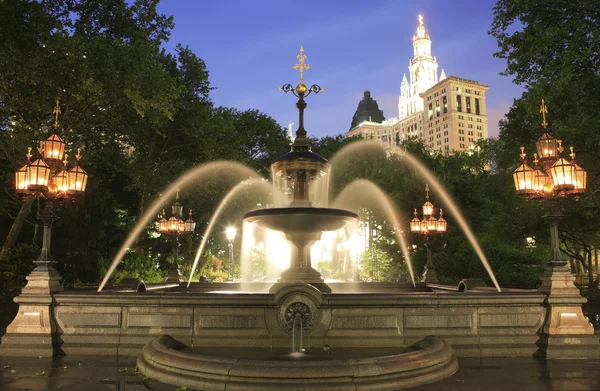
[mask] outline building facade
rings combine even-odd
[[[413,37],[413,58],[409,63],[409,79],[404,75],[401,83],[397,117],[382,121],[369,120],[352,123],[352,127],[345,136],[357,136],[378,140],[384,149],[391,149],[407,138],[417,138],[423,140],[430,149],[446,152],[457,151],[467,151],[478,140],[488,138],[488,129],[485,97],[488,87],[475,81],[452,76],[446,77],[443,68],[438,78],[438,63],[431,50],[431,40],[423,21],[423,17],[419,14],[419,23],[416,33]]]

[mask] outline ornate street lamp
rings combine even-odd
[[[571,146],[570,162],[562,156],[563,150],[562,141],[556,139],[546,131],[547,124],[546,120],[547,108],[543,99],[540,109],[543,118],[542,125],[545,131],[536,143],[537,154],[533,154],[536,167],[533,177],[532,192],[522,192],[517,179],[520,173],[514,172],[516,193],[532,199],[547,200],[549,205],[548,211],[542,218],[549,224],[551,243],[551,253],[546,262],[547,268],[541,277],[542,283],[538,291],[547,295],[548,315],[543,330],[543,339],[546,345],[554,345],[560,350],[560,345],[577,343],[584,347],[588,342],[587,336],[595,334],[592,325],[587,321],[582,312],[581,306],[586,300],[581,297],[579,289],[574,285],[575,278],[566,266],[567,261],[563,259],[560,251],[558,227],[560,221],[564,216],[559,210],[556,204],[556,198],[573,195],[577,198],[586,191],[587,183],[587,174],[583,168],[576,164],[574,150]],[[528,247],[535,247],[535,238],[531,243],[528,238]],[[569,342],[564,342],[564,336],[569,333]],[[543,167],[544,173],[537,166],[539,162]],[[524,158],[523,147],[521,147],[523,162]],[[567,324],[564,319],[569,319]]]
[[[447,222],[443,217],[443,210],[440,208],[440,212],[438,220],[433,216],[435,207],[429,200],[429,187],[427,183],[425,188],[426,194],[426,201],[422,208],[423,214],[423,218],[421,221],[418,217],[417,208],[414,209],[414,217],[410,222],[410,228],[412,233],[416,235],[423,235],[425,239],[425,245],[427,252],[427,262],[424,274],[422,280],[428,283],[438,283],[437,274],[432,261],[431,248],[434,236],[445,233],[447,229]]]
[[[45,199],[43,210],[39,212],[37,217],[43,224],[43,242],[40,256],[33,263],[37,266],[27,280],[36,282],[36,286],[29,288],[30,283],[23,289],[23,293],[40,288],[42,284],[49,288],[50,294],[62,291],[60,283],[61,278],[54,268],[55,262],[51,254],[51,230],[53,222],[58,218],[54,212],[54,200],[59,199],[67,199],[72,197],[77,193],[84,193],[88,177],[87,173],[76,164],[69,172],[76,168],[76,174],[73,178],[73,189],[77,192],[70,192],[70,177],[67,172],[67,154],[64,153],[66,144],[62,138],[58,135],[60,107],[58,97],[54,111],[55,117],[53,125],[53,134],[49,136],[47,140],[40,142],[38,149],[39,157],[32,162],[31,146],[27,151],[27,163],[15,172],[15,190],[25,198],[34,196]],[[78,149],[77,163],[81,157],[80,149]]]
[[[164,282],[176,282],[178,283],[183,281],[178,263],[178,249],[180,245],[179,238],[182,235],[187,235],[194,232],[196,224],[192,217],[192,209],[189,210],[189,216],[187,220],[183,221],[182,217],[183,207],[179,200],[179,190],[177,190],[175,203],[171,206],[172,216],[167,220],[164,209],[158,222],[158,230],[162,235],[172,237],[175,243],[175,258],[169,269],[169,270]]]
[[[234,260],[233,245],[236,235],[237,231],[235,227],[228,227],[226,230],[226,236],[228,240],[229,258],[228,276],[228,280],[232,280],[234,273],[233,269],[234,265]]]
[[[524,147],[521,147],[522,164],[514,171],[513,175],[517,194],[533,199],[547,199],[550,204],[550,211],[542,217],[550,224],[551,244],[551,255],[546,264],[551,268],[564,268],[567,263],[561,256],[558,241],[558,224],[564,215],[558,210],[555,204],[556,198],[571,195],[578,197],[585,192],[587,185],[587,174],[584,169],[575,163],[575,155],[573,147],[570,148],[572,162],[561,156],[563,152],[562,140],[558,140],[545,131],[536,143],[538,154],[534,154],[535,170],[529,168],[532,173],[525,173],[524,166],[528,167],[525,158]],[[543,118],[542,127],[547,128],[546,116],[548,111],[543,99],[540,109]],[[543,165],[545,173],[538,168],[538,162]],[[530,182],[526,181],[528,177]]]

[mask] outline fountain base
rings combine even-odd
[[[322,293],[331,293],[332,291],[330,287],[324,282],[320,273],[311,267],[297,267],[295,268],[290,268],[281,273],[280,277],[277,282],[269,290],[270,293],[274,293],[283,287],[292,284],[305,284],[313,286]]]
[[[291,354],[270,349],[241,349],[226,351],[196,347],[192,349],[168,336],[161,336],[146,344],[137,360],[137,367],[142,374],[163,383],[203,390],[313,390],[317,391],[369,389],[386,390],[398,390],[438,381],[453,375],[459,368],[451,346],[438,337],[428,336],[406,350],[385,348],[373,349],[323,349],[319,351]]]

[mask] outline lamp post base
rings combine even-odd
[[[430,283],[437,284],[439,283],[436,270],[434,268],[430,268],[426,267],[424,272],[422,276],[422,282],[426,283]]]
[[[540,354],[547,358],[600,358],[600,341],[594,334],[593,326],[585,317],[580,306],[588,300],[582,297],[579,290],[574,284],[575,277],[571,274],[570,270],[566,268],[564,263],[548,262],[546,270],[542,276],[542,283],[538,291],[547,295],[546,302],[547,312],[539,343],[541,349]]]
[[[183,280],[181,272],[180,272],[178,263],[175,261],[171,266],[169,269],[167,276],[165,278],[164,282],[167,283],[178,283],[183,282]]]
[[[27,278],[28,282],[19,296],[13,300],[20,305],[15,318],[7,328],[7,332],[2,338],[2,344],[0,344],[0,356],[50,357],[58,354],[58,341],[53,311],[54,307],[54,300],[53,295],[63,291],[60,281],[61,277],[50,263],[38,263],[36,267]]]

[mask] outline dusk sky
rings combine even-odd
[[[313,67],[305,73],[305,84],[318,84],[328,91],[307,98],[306,127],[309,135],[321,136],[345,133],[365,89],[369,89],[387,118],[396,117],[400,83],[413,53],[412,38],[418,24],[417,15],[422,14],[432,41],[432,51],[438,62],[439,70],[444,69],[446,74],[474,80],[488,85],[487,104],[490,138],[498,135],[497,121],[505,114],[515,98],[521,96],[522,88],[512,83],[512,79],[498,74],[505,69],[506,61],[492,57],[497,48],[496,40],[487,34],[493,18],[493,0],[343,1],[226,0],[218,2],[214,1],[168,0],[161,3],[158,10],[173,17],[176,25],[166,49],[172,50],[177,43],[187,45],[205,62],[210,73],[210,84],[217,89],[210,94],[216,105],[247,109],[257,109],[271,116],[284,126],[291,121],[298,123],[294,96],[276,90],[278,86],[288,83],[297,85],[299,74],[293,68],[301,43],[307,55],[306,63]]]

